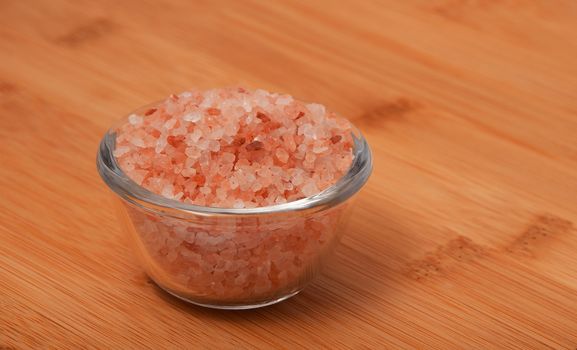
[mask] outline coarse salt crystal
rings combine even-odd
[[[241,99],[242,103],[241,105],[244,109],[247,112],[251,112],[253,108],[251,101],[247,98],[245,97]]]
[[[280,148],[276,151],[275,155],[276,153],[277,158],[280,162],[285,163],[288,161],[289,157],[289,155],[287,151],[281,148]]]
[[[325,146],[315,146],[314,148],[313,146],[312,152],[318,154],[322,153],[328,150],[329,148]]]
[[[196,169],[192,168],[186,168],[181,171],[180,174],[185,177],[190,177],[195,175],[196,173]]]
[[[129,122],[133,125],[138,125],[142,123],[143,122],[143,118],[140,116],[135,114],[131,114],[128,118]]]
[[[174,127],[177,121],[176,119],[172,118],[170,119],[164,123],[163,128],[168,130]]]
[[[283,95],[279,97],[278,97],[276,101],[276,104],[281,106],[285,106],[288,105],[293,102],[293,98],[291,96],[287,95]]]
[[[210,151],[214,152],[218,152],[220,149],[220,143],[218,141],[210,140],[209,143],[208,147]]]
[[[173,198],[173,186],[171,185],[165,185],[162,190],[160,194],[168,198]]]
[[[236,157],[233,153],[227,152],[223,152],[221,158],[224,163],[230,163],[234,162],[234,161]]]
[[[196,123],[197,122],[202,118],[202,114],[200,112],[194,111],[195,112],[190,112],[184,115],[182,118],[184,121]]]
[[[320,121],[324,116],[326,112],[325,108],[323,105],[315,103],[311,103],[306,105],[307,108],[311,113],[315,121]]]
[[[309,197],[313,195],[318,193],[319,191],[315,183],[311,181],[305,184],[302,189],[302,193],[307,197]]]
[[[297,186],[301,185],[304,181],[304,177],[300,174],[296,174],[291,180],[291,181],[293,184],[293,185]]]
[[[136,137],[134,139],[133,137],[130,141],[132,144],[138,147],[145,147],[144,140],[143,142],[142,138]]]
[[[234,176],[229,179],[230,188],[233,190],[236,190],[234,189],[238,188],[239,184],[238,180]]]
[[[117,148],[113,151],[113,155],[116,157],[119,157],[130,151],[130,148],[125,146],[118,146],[120,147],[115,147]]]
[[[187,135],[187,139],[189,139],[191,143],[195,143],[199,141],[199,140],[202,136],[202,132],[199,130],[194,130],[193,132]]]

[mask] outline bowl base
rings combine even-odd
[[[233,304],[229,305],[223,304],[207,304],[194,301],[185,297],[179,295],[167,289],[156,283],[162,290],[175,297],[179,299],[188,303],[203,307],[215,309],[228,310],[246,310],[259,308],[269,306],[281,302],[294,296],[298,294],[302,289],[280,297],[275,299],[254,304]]]

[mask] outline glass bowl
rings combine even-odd
[[[297,294],[314,278],[330,256],[347,226],[354,196],[366,182],[372,170],[371,152],[365,139],[356,129],[353,133],[353,162],[347,173],[335,184],[316,195],[287,203],[265,207],[236,209],[197,206],[166,198],[151,192],[131,180],[120,168],[113,154],[115,148],[116,128],[112,127],[101,140],[97,156],[97,169],[103,180],[116,195],[119,215],[131,239],[138,257],[149,277],[160,287],[172,295],[191,303],[207,307],[225,309],[248,309],[274,304]],[[134,112],[139,113],[149,107],[145,106]]]

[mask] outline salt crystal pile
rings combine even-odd
[[[129,116],[128,122],[117,129],[115,156],[124,172],[135,182],[153,192],[174,200],[204,206],[227,208],[252,208],[284,203],[312,196],[335,184],[349,169],[353,160],[351,126],[347,121],[334,115],[318,104],[306,104],[286,95],[272,94],[262,90],[249,91],[241,88],[228,88],[201,92],[193,91],[175,95],[142,113]],[[234,217],[192,215],[183,219],[143,210],[127,203],[126,208],[134,228],[140,252],[149,273],[157,283],[176,294],[193,301],[211,305],[260,303],[287,295],[299,290],[311,279],[324,257],[329,254],[337,241],[339,222],[347,202],[334,207],[263,215]]]
[[[165,197],[196,205],[226,208],[249,208],[274,205],[312,196],[332,185],[347,172],[353,160],[351,126],[346,119],[338,117],[319,104],[299,102],[288,95],[273,94],[262,90],[249,91],[242,88],[224,88],[202,92],[194,91],[173,95],[164,101],[140,114],[131,114],[127,122],[117,130],[117,144],[114,154],[123,170],[133,181],[151,191]]]

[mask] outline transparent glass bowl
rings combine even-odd
[[[316,276],[331,254],[347,226],[354,196],[366,182],[372,170],[372,158],[367,142],[358,131],[354,131],[354,160],[348,172],[334,185],[314,196],[283,204],[258,208],[230,209],[196,206],[169,199],[153,193],[138,185],[124,174],[112,153],[115,147],[116,128],[111,128],[101,141],[97,157],[97,167],[101,177],[117,196],[120,217],[131,238],[137,254],[147,273],[158,286],[177,297],[197,305],[225,309],[249,309],[273,304],[297,294]]]

